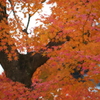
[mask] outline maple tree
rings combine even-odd
[[[55,4],[55,6],[51,7],[52,13],[50,16],[46,17],[43,15],[41,15],[40,21],[44,23],[44,25],[40,25],[39,27],[35,27],[34,31],[34,35],[28,36],[33,33],[28,33],[28,28],[30,21],[31,17],[42,8],[46,0],[7,0],[9,1],[4,0],[0,0],[0,62],[5,72],[0,78],[0,89],[3,91],[0,91],[1,96],[0,99],[12,99],[12,98],[20,100],[33,100],[33,98],[36,100],[44,98],[46,100],[67,100],[65,99],[72,100],[99,100],[100,96],[100,90],[97,89],[97,92],[93,92],[95,84],[99,83],[100,75],[100,66],[99,68],[100,60],[100,28],[99,24],[100,20],[100,12],[99,14],[100,6],[100,0],[69,0],[71,1],[65,0],[49,0],[46,4]],[[16,15],[19,10],[24,14],[24,17],[28,16],[28,21],[26,27],[24,25],[21,19]],[[15,18],[9,18],[9,14],[7,14],[7,11],[12,11]],[[23,54],[18,51],[22,52],[26,49],[28,54]],[[24,13],[23,9],[27,9]],[[25,86],[19,83],[23,83]],[[30,89],[26,88],[27,87],[30,87]],[[89,91],[89,86],[91,88]],[[20,9],[17,11],[16,9]],[[6,87],[6,92],[5,90]]]

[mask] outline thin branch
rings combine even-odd
[[[46,0],[42,0],[41,3],[47,2],[46,1]]]
[[[26,27],[23,31],[24,32],[28,34],[27,30],[30,22],[31,15],[29,13],[28,21]],[[32,15],[32,16],[36,14],[35,13],[40,9],[38,8],[37,8]],[[47,0],[45,0],[45,1],[46,1]]]
[[[18,21],[15,13],[13,8],[13,4],[12,4],[11,0],[7,0],[10,2],[12,9],[12,11],[17,22],[18,24]]]
[[[29,15],[28,22],[26,28],[27,31],[29,25],[30,19],[31,17],[29,13]]]
[[[30,22],[31,15],[29,14],[27,25],[25,29],[22,31],[25,32],[28,34],[27,30]],[[34,11],[33,15],[40,9],[37,8],[35,12]]]
[[[31,17],[29,13],[28,21],[25,29],[23,30],[22,31],[28,34],[27,30],[30,22],[30,19]]]

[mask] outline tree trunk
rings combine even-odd
[[[6,76],[11,79],[11,80],[20,82],[24,84],[25,84],[26,87],[30,87],[32,83],[31,79],[33,74],[36,70],[36,69],[46,62],[48,59],[48,57],[43,57],[41,54],[37,53],[33,56],[31,56],[31,53],[30,53],[26,55],[19,54],[19,58],[18,61],[8,61],[7,55],[2,51],[0,53],[0,62],[2,66],[4,69]]]

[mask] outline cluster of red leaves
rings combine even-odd
[[[34,76],[33,79],[33,86],[35,86],[34,89],[37,90],[38,94],[39,92],[43,98],[49,100],[49,99],[52,100],[67,100],[65,99],[72,100],[91,100],[96,99],[94,100],[99,100],[100,96],[100,90],[99,90],[95,88],[95,84],[93,83],[96,82],[96,83],[100,82],[97,80],[100,78],[100,74],[98,72],[100,72],[100,71],[99,71],[95,74],[94,75],[92,69],[89,74],[89,76],[87,73],[87,76],[84,76],[84,82],[81,81],[81,79],[77,79],[73,78],[70,74],[72,71],[72,70],[75,66],[75,62],[72,62],[72,66],[69,67],[69,63],[66,63],[64,66],[65,61],[64,63],[62,59],[62,63],[60,62],[61,60],[61,58],[52,57],[47,63],[42,66],[41,67],[41,68],[37,70],[35,74],[32,76]],[[94,82],[92,81],[90,80],[94,79]],[[80,72],[83,74],[84,74],[84,72]],[[91,87],[91,90],[88,89]],[[94,65],[92,62],[92,66]],[[63,62],[63,66],[62,64]]]
[[[11,99],[16,100],[35,100],[40,97],[40,92],[39,94],[36,90],[32,91],[32,89],[25,88],[23,84],[16,82],[12,82],[10,79],[6,78],[5,74],[3,73],[4,74],[0,75],[0,100],[13,100]]]
[[[49,77],[47,80],[49,81],[45,81],[44,79],[44,82],[40,80],[33,79],[34,81],[33,86],[35,87],[30,89],[24,87],[24,85],[20,83],[16,82],[13,82],[7,78],[6,79],[4,72],[1,76],[0,74],[0,100],[7,100],[11,99],[18,100],[37,100],[35,99],[42,100],[67,100],[65,99],[72,100],[91,100],[96,99],[94,100],[99,100],[100,96],[100,91],[98,90],[97,90],[98,92],[93,92],[94,89],[92,89],[89,91],[88,87],[91,85],[87,83],[78,82],[74,80],[71,80],[70,78],[69,82],[66,78],[62,79],[56,77],[58,76],[56,76],[52,79],[49,80]],[[94,90],[96,91],[96,89]]]

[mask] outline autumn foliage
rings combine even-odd
[[[9,14],[0,21],[0,51],[4,51],[8,58],[9,62],[13,61],[19,61],[18,51],[22,52],[26,49],[29,54],[31,51],[33,57],[36,53],[40,53],[44,57],[50,58],[43,64],[33,73],[32,80],[32,85],[30,89],[26,88],[25,86],[18,82],[14,82],[9,79],[3,73],[0,77],[0,100],[100,100],[100,90],[96,89],[95,87],[100,81],[100,24],[100,0],[50,0],[46,3],[54,5],[51,8],[52,14],[47,17],[41,14],[41,18],[36,20],[40,20],[44,24],[32,29],[33,34],[27,32],[28,27],[23,24],[19,16],[16,16],[17,12],[22,11],[24,18],[28,16],[29,21],[31,17],[35,15],[36,12],[42,12],[38,11],[44,6],[42,5],[47,1],[45,0],[8,0],[7,5],[12,5],[7,7],[7,11],[13,11],[14,18],[8,18]],[[6,5],[4,0],[0,0],[2,5]],[[18,10],[15,11],[14,8],[15,4],[16,6]],[[0,11],[4,10],[1,6]],[[24,12],[23,12],[25,8],[28,9]],[[22,30],[26,27],[26,31]],[[31,38],[29,35],[27,34],[31,34]]]

